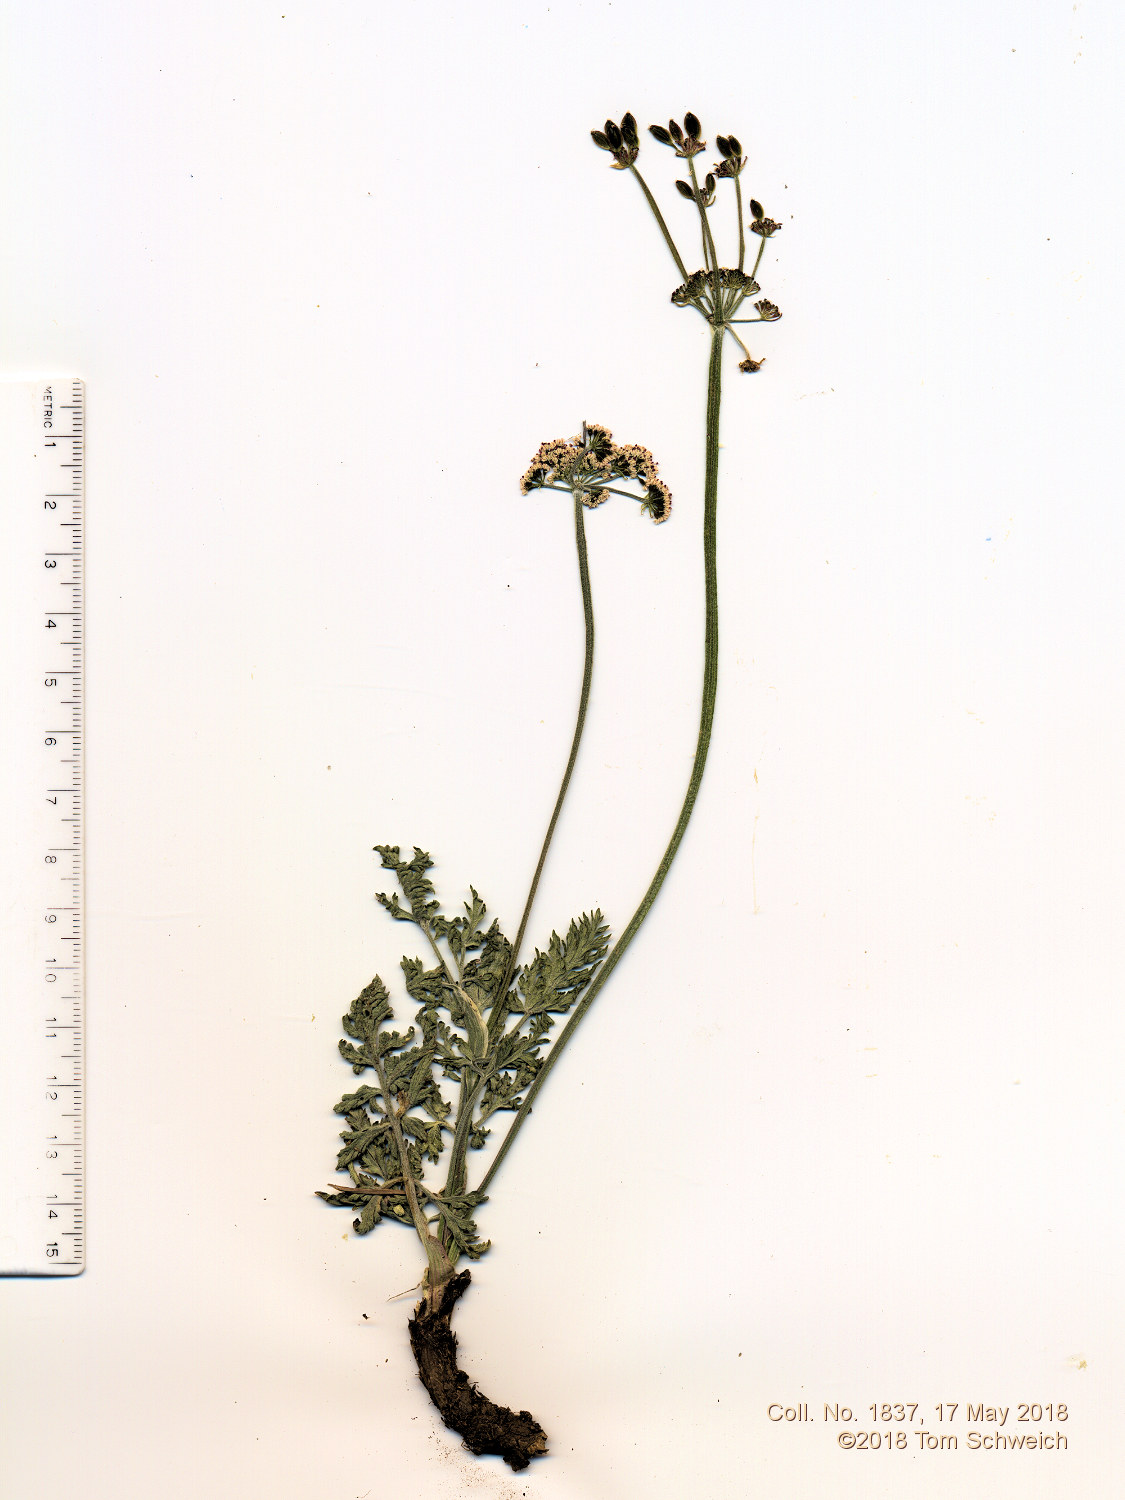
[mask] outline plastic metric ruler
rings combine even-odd
[[[85,433],[84,383],[69,378],[0,384],[0,1275],[75,1275],[84,1268],[83,726],[84,722],[83,544]]]

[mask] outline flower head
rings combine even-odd
[[[619,124],[607,119],[603,131],[591,131],[591,137],[599,148],[610,152],[614,155],[613,169],[622,170],[631,166],[636,159],[639,151],[639,140],[635,118],[627,112]]]
[[[657,473],[657,467],[652,455],[647,449],[640,445],[631,444],[618,446],[615,451],[615,466],[620,477],[624,479],[636,479],[646,482],[655,478]]]
[[[706,149],[706,142],[701,139],[701,125],[697,117],[691,112],[686,112],[682,127],[674,120],[669,120],[668,128],[650,124],[650,133],[659,141],[674,148],[677,156],[684,158],[693,156]]]
[[[572,441],[582,446],[586,455],[588,467],[595,472],[610,473],[613,467],[614,448],[611,432],[601,424],[584,423],[582,433]]]
[[[603,503],[611,493],[628,493],[612,488],[612,480],[639,482],[643,492],[636,496],[644,512],[658,522],[665,520],[671,509],[671,494],[666,485],[657,478],[657,465],[648,449],[636,444],[615,445],[609,430],[601,424],[584,423],[582,431],[570,440],[557,439],[541,444],[520,483],[521,493],[528,494],[534,489],[552,489],[566,491],[586,507],[593,508]]]
[[[715,272],[700,269],[694,273],[672,293],[671,300],[676,306],[687,306],[713,287]],[[726,290],[740,291],[744,297],[760,291],[760,285],[747,273],[736,268],[719,268],[718,274],[720,286]]]
[[[753,218],[749,226],[751,231],[763,237],[770,237],[781,229],[782,224],[765,216],[763,207],[758,201],[751,199],[750,208]]]
[[[666,520],[671,512],[671,493],[666,484],[656,478],[647,485],[645,495],[641,498],[642,510],[658,524]]]
[[[680,194],[687,199],[696,200],[704,207],[709,207],[713,203],[716,183],[715,174],[707,173],[703,184],[697,189],[687,182],[682,180],[676,180],[675,185]]]
[[[714,167],[715,177],[732,178],[739,176],[746,164],[746,159],[742,154],[741,144],[736,137],[717,135],[715,140],[723,160]]]
[[[580,456],[577,447],[560,438],[541,444],[520,483],[521,493],[528,494],[533,488],[552,487],[567,482]]]

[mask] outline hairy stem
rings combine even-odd
[[[479,1188],[483,1193],[501,1165],[549,1073],[643,923],[657,897],[678,850],[694,808],[705,767],[711,737],[717,690],[718,662],[717,513],[721,363],[724,328],[712,327],[707,397],[703,546],[705,585],[705,648],[700,720],[696,749],[684,802],[667,848],[638,907],[546,1056]]]

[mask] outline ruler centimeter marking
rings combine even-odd
[[[0,1274],[65,1276],[80,1273],[85,1265],[84,994],[84,599],[85,391],[83,381],[68,378],[0,385],[0,630],[0,906]]]

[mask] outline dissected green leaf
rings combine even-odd
[[[447,1231],[452,1244],[459,1253],[467,1255],[470,1259],[477,1260],[491,1247],[491,1241],[482,1242],[471,1211],[486,1200],[478,1193],[465,1193],[457,1195],[427,1195],[431,1206],[437,1209],[443,1226]]]
[[[482,1146],[487,1136],[483,1123],[498,1111],[520,1109],[524,1093],[542,1067],[543,1050],[554,1024],[554,1015],[567,1013],[589,983],[608,949],[609,933],[599,910],[571,921],[565,939],[553,932],[546,952],[536,951],[535,958],[518,972],[519,995],[505,997],[506,1008],[517,1019],[497,1037],[488,1060],[492,1066],[480,1097],[469,1142],[472,1147]]]
[[[358,1161],[375,1141],[384,1137],[390,1132],[390,1125],[385,1120],[374,1124],[366,1124],[358,1128],[341,1133],[341,1137],[345,1142],[337,1157],[337,1170],[342,1170],[354,1161]]]
[[[494,920],[478,946],[483,950],[479,957],[466,963],[462,978],[462,986],[482,1014],[486,1014],[497,999],[497,990],[507,969],[511,953],[511,946],[500,930],[498,922]]]
[[[390,1030],[394,1018],[388,991],[378,976],[364,988],[344,1018],[340,1053],[357,1074],[369,1069],[378,1079],[344,1095],[335,1108],[346,1120],[336,1164],[352,1181],[320,1196],[328,1203],[357,1210],[356,1233],[367,1233],[386,1217],[413,1223],[404,1183],[413,1180],[420,1203],[451,1255],[478,1258],[489,1246],[480,1239],[473,1215],[482,1198],[467,1192],[445,1194],[425,1182],[425,1162],[439,1163],[457,1122],[452,1100],[442,1091],[442,1081],[461,1084],[458,1098],[467,1100],[461,1136],[473,1150],[482,1148],[490,1137],[489,1118],[499,1110],[517,1110],[541,1068],[556,1020],[575,1004],[606,954],[610,935],[599,911],[583,914],[507,980],[513,952],[496,919],[486,926],[487,906],[473,887],[460,915],[443,917],[430,874],[432,859],[417,847],[405,862],[397,846],[377,846],[384,868],[394,871],[407,906],[395,894],[378,897],[391,916],[420,926],[438,961],[430,967],[419,957],[402,958],[405,991],[416,1004],[415,1023],[404,1031]]]
[[[401,962],[407,993],[415,1000],[427,1008],[435,1008],[442,1000],[447,981],[444,971],[440,966],[427,970],[420,959],[404,957]]]
[[[485,939],[481,936],[480,931],[487,909],[476,890],[470,886],[471,901],[464,903],[465,915],[449,919],[440,916],[434,920],[433,927],[436,936],[444,937],[459,965],[463,965],[467,955],[483,946]]]
[[[535,1015],[549,1012],[565,1014],[589,983],[608,948],[609,932],[599,910],[571,922],[565,940],[553,932],[546,952],[536,951],[534,959],[520,971],[519,985],[525,1015]]]
[[[426,872],[433,867],[433,861],[427,853],[415,847],[410,861],[401,861],[399,846],[374,846],[381,857],[383,868],[394,870],[400,886],[410,906],[409,916],[400,906],[396,897],[380,894],[377,899],[392,915],[401,920],[411,920],[421,923],[430,921],[441,910],[433,886]]]
[[[435,1121],[426,1121],[410,1115],[404,1115],[401,1122],[404,1133],[418,1141],[423,1155],[429,1160],[436,1163],[440,1157],[444,1143],[440,1124]]]
[[[360,993],[343,1020],[344,1028],[360,1045],[341,1039],[339,1051],[357,1074],[369,1068],[379,1077],[378,1085],[366,1084],[342,1097],[335,1108],[347,1121],[337,1159],[337,1170],[348,1170],[354,1186],[320,1196],[333,1205],[361,1210],[354,1226],[357,1233],[368,1233],[384,1216],[412,1222],[402,1185],[404,1164],[389,1110],[397,1117],[406,1148],[406,1170],[421,1183],[424,1158],[437,1162],[444,1146],[442,1122],[451,1110],[433,1074],[439,1058],[437,1027],[432,1023],[432,994],[418,1017],[426,1016],[419,1043],[414,1025],[402,1032],[385,1029],[394,1016],[385,986],[377,977]]]

